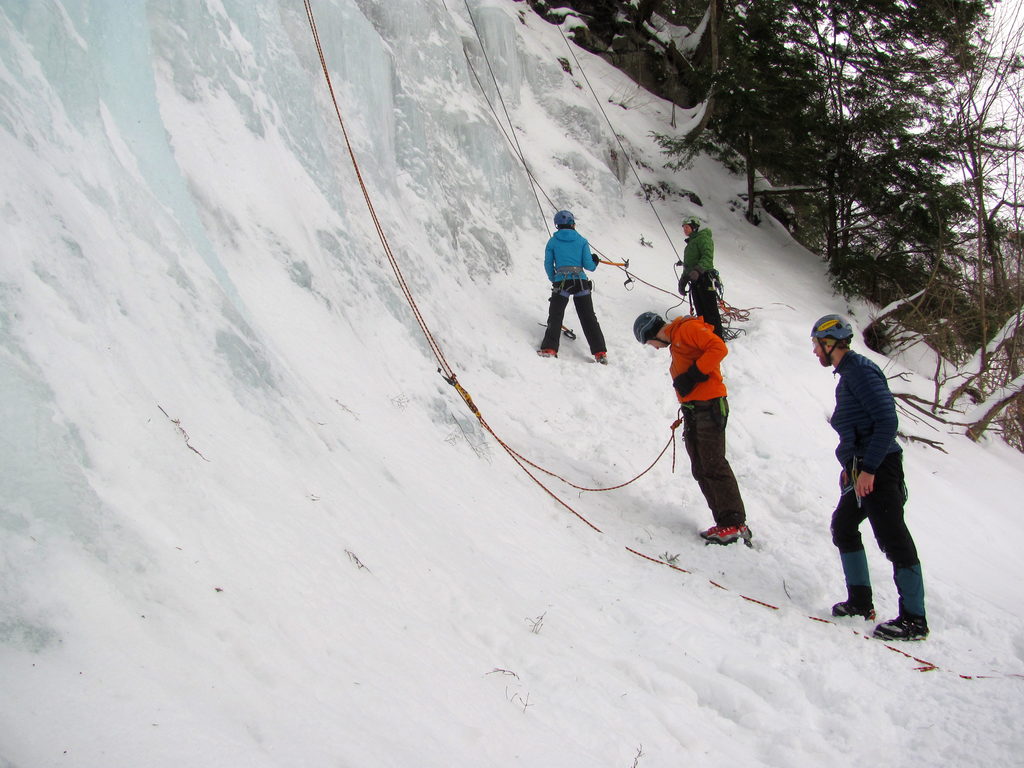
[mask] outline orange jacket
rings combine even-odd
[[[695,362],[698,369],[709,377],[706,381],[699,383],[686,397],[677,396],[680,402],[703,401],[726,396],[727,392],[720,369],[720,363],[728,353],[726,345],[713,331],[713,326],[705,322],[702,317],[683,316],[674,320],[665,327],[670,340],[671,363],[670,374],[673,379],[690,368]]]

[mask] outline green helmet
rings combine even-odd
[[[853,329],[848,320],[841,316],[836,314],[828,314],[818,319],[815,323],[812,329],[812,338],[825,339],[833,339],[839,341],[847,341],[852,340],[854,333]]]
[[[689,226],[695,231],[699,229],[701,225],[701,220],[695,216],[685,217],[682,223],[684,227],[685,226]]]

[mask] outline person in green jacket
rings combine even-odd
[[[713,327],[715,334],[724,340],[722,322],[719,309],[719,298],[713,281],[717,274],[714,265],[714,244],[711,229],[701,228],[701,221],[696,217],[691,216],[683,220],[683,231],[686,236],[686,244],[683,257],[683,273],[679,281],[679,291],[682,296],[689,292],[695,315],[702,316],[705,321]]]

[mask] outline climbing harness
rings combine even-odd
[[[557,293],[564,298],[568,298],[572,296],[583,297],[591,294],[595,287],[593,281],[587,278],[580,267],[565,266],[553,268],[556,276],[562,278],[556,282],[552,283],[552,292]]]

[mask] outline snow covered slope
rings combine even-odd
[[[807,340],[811,321],[829,311],[869,313],[830,294],[821,264],[770,221],[751,228],[735,204],[744,183],[709,161],[681,174],[665,170],[650,133],[669,131],[672,111],[512,0],[313,0],[312,6],[342,118],[383,234],[416,303],[403,296],[361,192],[301,2],[218,0],[189,4],[0,0],[0,691],[0,766],[58,766],[620,766],[1015,765],[1024,744],[1017,722],[1024,698],[1021,538],[1022,457],[993,441],[978,445],[903,414],[904,430],[943,444],[907,443],[908,517],[922,554],[933,636],[899,654],[863,637],[870,625],[817,623],[843,590],[827,527],[836,494],[831,374],[817,365]],[[675,410],[665,355],[636,345],[629,328],[639,311],[679,312],[673,265],[683,246],[679,218],[696,212],[714,232],[728,303],[750,314],[724,365],[730,396],[729,453],[747,503],[755,547],[705,548],[694,533],[711,522],[680,447],[673,475],[671,452],[633,485],[589,494],[530,469],[574,514],[527,475],[443,378],[417,314],[498,439],[536,464],[585,488],[618,485],[646,469],[670,439]],[[557,361],[535,357],[549,292],[540,261],[555,209],[573,209],[580,230],[608,260],[628,259],[638,282],[602,265],[595,300],[613,363],[591,365],[584,340],[564,341]],[[869,547],[880,613],[897,610],[886,560]],[[900,391],[929,392],[929,383],[909,374]],[[667,194],[645,201],[635,175]],[[893,375],[900,365],[874,356]]]

